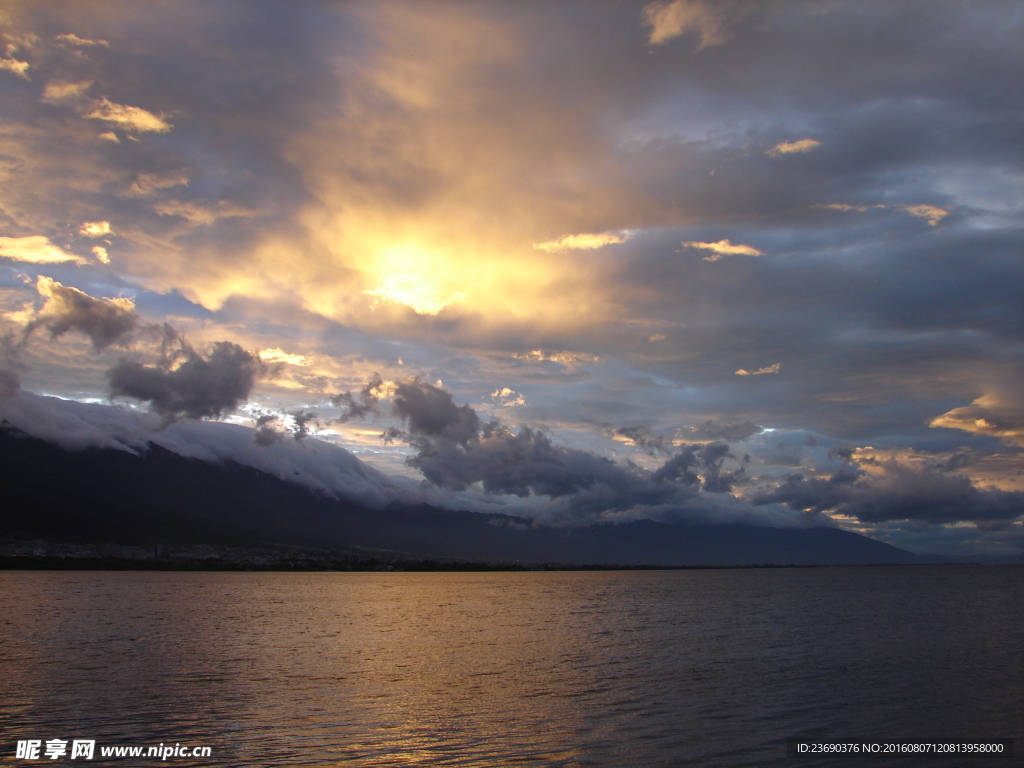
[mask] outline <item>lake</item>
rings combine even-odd
[[[2,764],[32,765],[14,758],[17,740],[88,739],[103,745],[200,745],[212,748],[212,758],[171,757],[166,765],[451,766],[906,766],[923,764],[921,758],[787,759],[786,739],[880,741],[1017,739],[1017,758],[924,760],[935,766],[1021,765],[1024,731],[1024,567],[921,566],[895,567],[593,572],[400,573],[0,572],[0,712]],[[119,760],[122,766],[160,762]],[[80,764],[46,759],[34,764]]]

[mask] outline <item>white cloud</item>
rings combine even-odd
[[[30,79],[27,73],[30,65],[26,62],[6,57],[0,59],[0,70],[6,70],[26,80]]]
[[[735,371],[735,375],[746,376],[756,375],[773,374],[779,373],[781,369],[781,363],[777,363],[754,371],[749,371],[742,369]]]
[[[111,234],[112,230],[109,222],[105,221],[99,221],[95,222],[86,222],[81,225],[79,229],[79,235],[92,238],[101,237],[105,235]]]
[[[503,387],[497,389],[491,393],[491,398],[500,405],[506,407],[511,407],[525,405],[526,401],[523,395],[508,387]]]
[[[15,260],[32,263],[54,263],[73,262],[81,264],[87,263],[85,259],[75,254],[66,251],[51,243],[49,239],[43,236],[30,236],[21,238],[0,237],[0,256]]]
[[[174,126],[165,120],[163,114],[157,115],[139,107],[117,104],[104,97],[92,112],[85,114],[85,118],[103,120],[115,124],[127,130],[134,130],[141,133],[150,132],[162,133],[170,130]]]
[[[564,236],[560,238],[542,243],[534,244],[534,248],[548,252],[556,252],[566,250],[588,250],[595,249],[612,244],[620,244],[629,239],[629,233],[616,233],[606,232],[597,234],[586,233]]]
[[[811,139],[803,139],[792,142],[782,142],[769,149],[766,154],[773,157],[778,157],[789,154],[805,153],[813,150],[822,145],[821,142]]]
[[[712,251],[713,255],[704,257],[704,261],[716,261],[724,256],[731,255],[763,256],[762,252],[751,246],[741,244],[733,245],[728,238],[717,242],[685,241],[680,243],[685,247]]]
[[[299,483],[326,495],[349,499],[378,508],[401,499],[422,500],[415,485],[391,478],[363,463],[347,450],[312,438],[300,442],[286,441],[270,446],[259,446],[253,441],[253,429],[232,424],[184,419],[167,426],[158,416],[125,408],[63,400],[35,395],[22,390],[2,406],[1,416],[16,427],[36,437],[56,444],[67,450],[105,448],[141,454],[154,444],[179,455],[217,463],[230,460],[291,482]]]
[[[650,28],[649,42],[657,46],[691,31],[699,33],[700,39],[697,50],[723,43],[727,38],[722,29],[722,19],[711,7],[700,0],[672,0],[672,2],[652,2],[643,9],[644,24]]]

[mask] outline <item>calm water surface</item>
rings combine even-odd
[[[784,739],[1018,739],[1017,752],[1024,752],[1024,568],[965,566],[633,572],[511,573],[218,573],[0,572],[0,764],[32,765],[14,758],[15,739],[91,738],[102,744],[176,743],[212,746],[213,760],[170,759],[165,765],[312,766],[743,766],[1022,765],[1023,760],[787,760]]]

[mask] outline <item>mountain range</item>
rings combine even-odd
[[[573,528],[543,527],[516,516],[456,510],[395,500],[378,507],[338,497],[306,485],[229,459],[214,461],[185,456],[151,442],[134,451],[102,447],[68,450],[4,422],[0,427],[0,481],[7,497],[0,516],[0,534],[9,538],[42,538],[58,541],[131,544],[286,544],[330,549],[370,548],[420,558],[442,558],[484,562],[675,566],[904,564],[944,561],[940,558],[919,556],[861,535],[831,527],[777,528],[742,525],[674,525],[648,520]]]

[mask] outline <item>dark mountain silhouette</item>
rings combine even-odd
[[[509,516],[449,510],[425,505],[395,505],[378,510],[321,495],[308,488],[232,462],[214,463],[183,457],[153,444],[142,457],[125,451],[99,449],[71,452],[7,426],[0,427],[0,478],[5,498],[0,515],[0,535],[13,538],[39,537],[61,541],[132,544],[234,544],[283,543],[330,549],[371,548],[424,557],[532,563],[651,565],[847,564],[936,562],[942,559],[921,557],[863,536],[832,528],[783,529],[741,525],[681,526],[645,521],[570,529],[531,527],[528,520]]]

